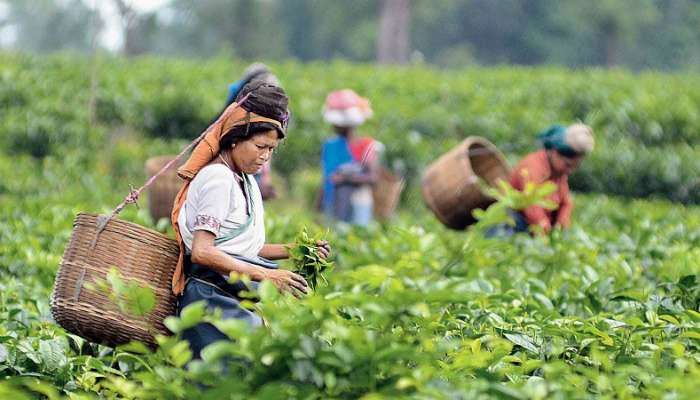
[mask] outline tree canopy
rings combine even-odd
[[[304,61],[340,58],[363,62],[382,60],[381,52],[392,52],[392,40],[401,50],[393,58],[402,62],[424,61],[446,67],[457,67],[469,64],[555,64],[573,67],[588,66],[619,66],[635,69],[697,69],[700,65],[700,0],[605,0],[590,2],[571,0],[442,0],[438,3],[421,0],[365,0],[343,1],[311,0],[170,0],[159,10],[133,15],[124,24],[124,53],[131,55],[146,53],[182,56],[208,57],[223,52],[247,59],[275,59],[294,58]],[[84,51],[90,48],[91,25],[97,14],[88,0],[5,0],[6,15],[2,23],[15,29],[14,49],[41,52],[66,49]],[[110,0],[115,3],[129,3],[125,0]],[[408,38],[396,33],[408,31]]]

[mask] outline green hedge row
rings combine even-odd
[[[303,64],[292,62],[272,65],[290,95],[293,119],[289,138],[281,147],[274,165],[285,177],[300,169],[316,166],[321,141],[332,132],[319,115],[326,94],[332,89],[350,87],[371,99],[376,116],[360,130],[385,142],[388,162],[416,182],[422,168],[467,135],[487,136],[513,159],[535,148],[534,135],[552,123],[581,120],[595,127],[598,145],[595,153],[572,180],[572,188],[634,196],[661,196],[684,202],[700,202],[695,176],[700,153],[692,148],[700,142],[700,74],[634,74],[619,70],[570,70],[555,68],[474,68],[448,72],[422,67],[384,67],[340,62]],[[188,60],[153,58],[125,59],[101,57],[93,70],[89,59],[64,56],[39,58],[25,55],[5,54],[0,55],[0,139],[7,150],[40,156],[88,144],[94,148],[106,142],[103,132],[124,125],[149,137],[176,141],[173,149],[198,135],[220,111],[228,84],[236,79],[246,64],[226,59]],[[107,130],[90,128],[88,107],[93,72],[98,84],[94,94],[96,119]]]

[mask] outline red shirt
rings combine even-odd
[[[528,223],[532,225],[542,225],[547,230],[555,225],[560,225],[564,227],[569,227],[571,214],[573,205],[568,186],[568,175],[563,175],[553,178],[550,164],[545,150],[541,150],[528,155],[518,163],[511,176],[510,183],[514,188],[520,191],[524,190],[525,186],[529,181],[538,184],[550,182],[557,186],[557,190],[546,198],[558,206],[553,210],[548,210],[538,206],[531,206],[521,211]]]
[[[349,142],[349,147],[354,160],[363,163],[363,164],[372,163],[375,159],[377,155],[375,150],[375,142],[373,138],[367,137],[361,137]]]

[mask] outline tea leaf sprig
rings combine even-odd
[[[320,279],[326,285],[328,282],[325,275],[333,269],[334,263],[323,258],[316,242],[323,240],[319,237],[310,235],[305,227],[295,237],[294,246],[289,248],[290,258],[293,264],[293,271],[306,279],[313,291],[316,290]]]

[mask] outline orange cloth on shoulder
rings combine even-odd
[[[268,122],[283,130],[281,122],[248,111],[235,102],[226,108],[220,117],[211,125],[207,128],[205,136],[196,146],[186,163],[178,169],[178,175],[185,180],[175,199],[171,215],[171,220],[180,249],[180,253],[178,263],[172,279],[172,289],[174,294],[179,295],[184,291],[185,282],[184,271],[185,246],[180,234],[178,218],[186,199],[190,182],[203,167],[207,166],[221,151],[219,144],[222,138],[228,134],[232,128],[255,122]]]

